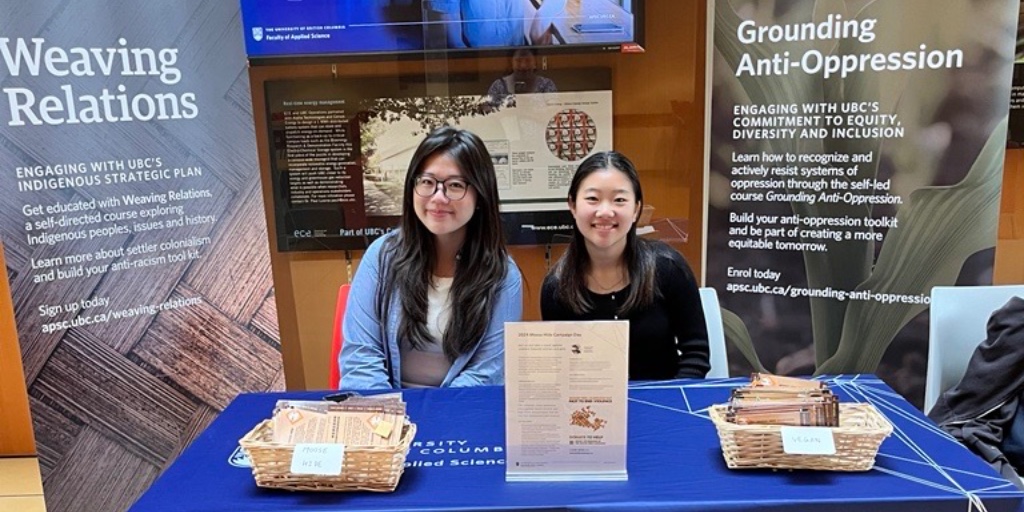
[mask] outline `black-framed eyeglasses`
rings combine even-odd
[[[464,198],[470,185],[462,177],[454,177],[443,180],[439,180],[431,176],[424,175],[416,179],[414,189],[417,195],[428,198],[434,195],[439,187],[442,189],[444,196],[451,200],[456,201]]]

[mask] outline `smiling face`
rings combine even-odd
[[[465,185],[465,177],[455,160],[445,152],[439,152],[427,158],[416,181],[435,182],[435,191],[426,198],[418,192],[413,192],[413,205],[416,216],[425,227],[436,237],[461,244],[466,235],[466,226],[474,215],[477,199],[476,192],[472,186]],[[453,200],[446,196],[457,196],[464,191],[458,190],[460,180],[465,189],[465,195],[461,199]]]
[[[622,253],[626,245],[627,237],[640,212],[641,204],[638,200],[632,183],[626,174],[614,168],[604,168],[592,172],[581,181],[575,197],[569,199],[569,206],[578,229],[584,238],[587,249],[591,254],[602,253],[611,256],[616,256]]]

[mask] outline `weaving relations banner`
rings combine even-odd
[[[980,2],[965,0],[786,1],[718,0],[711,10],[709,141],[707,283],[718,290],[724,306],[742,318],[753,340],[737,346],[751,364],[757,359],[769,370],[785,374],[874,372],[919,405],[923,394],[928,335],[927,312],[932,285],[990,284],[997,224],[1018,2],[1007,0]]]
[[[191,1],[126,3],[104,0],[44,1],[19,4],[4,17],[0,40],[0,221],[48,508],[63,511],[123,511],[175,456],[238,392],[283,388],[279,340],[252,120],[238,3]]]

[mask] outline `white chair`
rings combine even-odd
[[[1024,296],[1024,285],[1003,286],[937,286],[932,288],[929,334],[929,347],[924,404],[925,414],[930,411],[942,393],[959,383],[966,371],[967,365],[974,350],[987,336],[987,323],[992,313],[1004,305],[1014,296]]]
[[[729,369],[723,322],[716,290],[714,288],[704,287],[699,290],[708,333],[710,364],[710,369],[706,378],[722,378],[729,377]]]

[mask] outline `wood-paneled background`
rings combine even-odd
[[[7,276],[2,241],[0,241],[0,294],[0,457],[32,455],[36,452],[32,430],[25,382],[17,336],[14,313]]]
[[[994,284],[1015,284],[1024,283],[1024,149],[1008,149],[1006,153],[998,235],[995,257]]]

